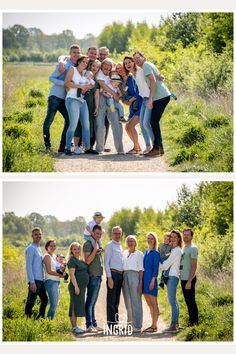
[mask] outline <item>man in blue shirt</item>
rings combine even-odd
[[[43,319],[45,316],[45,312],[48,301],[48,299],[45,288],[44,284],[43,263],[43,257],[42,252],[40,248],[40,242],[42,238],[42,233],[40,227],[35,227],[32,231],[32,236],[33,242],[27,247],[25,251],[26,263],[26,269],[28,281],[28,295],[25,308],[25,313],[29,319],[32,315],[32,309],[36,301],[38,295],[41,301],[41,302],[38,318],[42,317]]]
[[[64,152],[65,148],[66,138],[66,134],[69,124],[69,118],[67,110],[65,106],[66,89],[64,85],[64,82],[67,72],[71,66],[76,66],[81,53],[79,45],[73,44],[70,48],[69,57],[64,64],[63,71],[59,65],[57,65],[54,71],[50,76],[49,79],[53,84],[50,90],[48,98],[48,105],[46,117],[43,126],[43,131],[45,147],[50,150],[51,146],[50,133],[50,127],[56,115],[57,111],[59,111],[65,120],[58,152]]]

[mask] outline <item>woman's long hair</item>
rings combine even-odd
[[[74,256],[72,252],[72,248],[75,246],[78,246],[80,251],[80,257],[78,258],[81,258],[81,247],[79,243],[77,242],[73,242],[69,247],[68,252],[66,258],[67,263],[71,258],[73,256]]]

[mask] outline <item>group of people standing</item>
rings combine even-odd
[[[98,48],[90,47],[86,55],[82,55],[79,45],[75,44],[70,47],[69,56],[60,56],[58,65],[50,76],[50,80],[53,84],[49,92],[47,114],[43,126],[44,142],[47,149],[51,149],[50,127],[58,110],[64,118],[64,126],[58,151],[67,155],[84,153],[93,154],[100,154],[111,150],[106,144],[110,124],[111,126],[115,148],[118,154],[124,154],[122,123],[125,123],[125,129],[133,144],[132,149],[125,153],[132,154],[141,154],[152,157],[163,155],[164,151],[160,126],[160,120],[165,109],[170,100],[171,94],[164,82],[164,78],[154,64],[146,60],[144,54],[137,52],[132,56],[125,56],[123,61],[115,64],[109,57],[109,49],[105,47]],[[145,145],[144,150],[140,145],[136,128],[139,122]],[[129,115],[127,120],[124,116],[124,109],[122,104],[129,106]]]
[[[119,323],[119,307],[121,291],[123,291],[124,300],[127,312],[127,324],[131,324],[133,333],[156,333],[159,313],[158,304],[158,288],[163,288],[165,282],[167,289],[168,298],[172,313],[170,325],[165,331],[170,332],[176,332],[179,328],[179,308],[176,294],[178,284],[180,279],[185,301],[188,309],[190,326],[198,324],[198,310],[195,297],[196,274],[198,254],[197,248],[193,243],[193,230],[189,228],[184,229],[183,235],[176,229],[164,235],[164,241],[158,252],[158,242],[156,234],[152,232],[147,233],[147,250],[143,253],[138,250],[138,241],[135,235],[126,236],[126,248],[123,252],[121,244],[123,230],[118,225],[112,228],[111,240],[103,249],[101,240],[104,231],[100,225],[103,217],[99,211],[93,215],[93,221],[88,224],[85,230],[85,242],[82,247],[78,242],[73,242],[69,248],[66,261],[70,277],[68,288],[70,296],[69,315],[72,327],[72,332],[77,335],[86,332],[77,323],[77,317],[85,317],[86,325],[86,331],[94,333],[104,331],[104,327],[99,327],[96,319],[95,308],[101,287],[103,271],[105,267],[107,292],[106,306],[107,326],[112,333]],[[46,253],[43,257],[40,247],[40,242],[42,238],[42,230],[37,227],[32,230],[33,241],[26,249],[26,267],[28,279],[28,297],[26,302],[25,313],[30,318],[32,314],[32,309],[38,296],[40,297],[41,303],[38,317],[44,318],[48,300],[50,304],[47,317],[53,320],[58,305],[60,290],[60,277],[66,280],[65,263],[58,264],[58,259],[64,255],[55,255],[56,247],[56,240],[48,240],[45,246]],[[151,324],[148,328],[143,329],[142,294],[144,297],[150,310]],[[161,280],[158,286],[158,275],[160,269],[162,273]]]

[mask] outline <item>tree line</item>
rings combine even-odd
[[[123,243],[126,236],[132,234],[137,235],[140,250],[146,249],[146,236],[147,232],[152,231],[156,232],[161,243],[164,233],[174,228],[182,229],[187,226],[193,228],[195,232],[194,240],[198,245],[202,259],[202,267],[213,270],[218,269],[231,271],[233,266],[233,182],[202,182],[196,186],[196,190],[192,191],[184,184],[177,193],[176,202],[168,203],[165,210],[156,210],[152,207],[142,209],[138,206],[133,209],[127,208],[123,208],[113,213],[107,224],[102,224],[106,231],[104,238],[104,244],[110,239],[111,230],[114,225],[120,225],[124,232]],[[83,241],[83,232],[87,222],[83,216],[79,216],[70,221],[59,221],[56,217],[51,215],[43,216],[35,212],[33,212],[25,217],[18,217],[12,212],[6,212],[3,216],[3,233],[7,241],[17,246],[24,246],[28,243],[32,227],[37,225],[41,227],[45,236],[56,238],[61,246],[69,246],[70,242],[77,240]]]
[[[109,47],[111,53],[125,53],[133,50],[135,43],[145,40],[147,45],[151,44],[163,51],[174,51],[180,46],[186,48],[192,45],[196,47],[208,48],[215,53],[222,53],[227,46],[232,46],[233,40],[233,13],[180,13],[172,13],[166,17],[162,17],[160,24],[149,26],[145,21],[135,24],[130,20],[125,23],[115,21],[110,25],[105,26],[99,36],[97,37],[90,33],[81,39],[76,38],[73,32],[69,29],[65,29],[59,34],[46,35],[40,28],[27,28],[18,24],[3,30],[3,53],[6,59],[12,61],[47,61],[51,62],[56,61],[59,54],[64,51],[68,51],[69,46],[73,43],[79,43],[83,52],[93,45]]]

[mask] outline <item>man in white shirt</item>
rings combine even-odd
[[[107,244],[105,248],[104,260],[107,279],[107,323],[110,329],[113,329],[113,326],[119,322],[118,307],[119,307],[120,297],[123,280],[123,266],[124,262],[123,257],[123,250],[120,244],[120,242],[122,235],[122,230],[120,226],[115,226],[112,230],[112,241]]]

